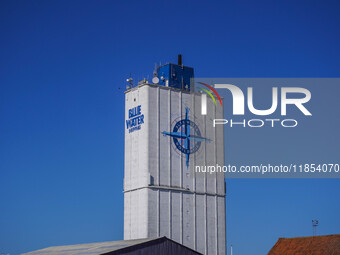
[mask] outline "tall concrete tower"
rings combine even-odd
[[[165,236],[204,254],[226,254],[225,197],[225,182],[223,173],[195,173],[196,166],[209,166],[224,165],[224,139],[223,128],[213,128],[212,119],[223,119],[223,108],[219,105],[215,105],[213,100],[207,100],[207,115],[201,115],[201,94],[194,91],[192,82],[193,74],[193,68],[183,66],[179,57],[179,64],[168,64],[155,69],[153,82],[141,81],[136,87],[129,87],[125,93],[125,165],[124,188],[124,240]]]

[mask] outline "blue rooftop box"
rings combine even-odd
[[[194,72],[193,68],[184,66],[180,63],[182,62],[180,60],[178,64],[171,64],[171,63],[158,67],[157,72],[157,76],[159,79],[159,84],[162,85],[175,88],[185,90],[189,90],[190,92],[190,84],[191,78],[195,77],[194,76]]]

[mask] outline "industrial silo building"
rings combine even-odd
[[[178,64],[166,64],[155,69],[153,82],[141,81],[135,86],[129,86],[125,93],[125,164],[124,187],[124,239],[155,238],[165,236],[185,246],[204,254],[226,254],[225,193],[225,186],[224,173],[195,173],[195,166],[224,166],[224,140],[223,127],[213,127],[212,119],[223,119],[223,108],[219,105],[214,104],[213,100],[207,100],[207,115],[201,115],[201,94],[195,91],[193,79],[194,73],[192,68],[183,66],[180,59]]]

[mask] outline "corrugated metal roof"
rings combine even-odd
[[[279,238],[279,239],[269,252],[268,255],[301,255],[305,254],[314,255],[340,255],[340,234],[335,235],[314,236],[306,237],[284,238]]]
[[[139,244],[148,242],[154,240],[161,238],[152,238],[150,239],[136,239],[132,240],[114,241],[94,243],[82,244],[75,245],[57,246],[50,247],[22,254],[25,255],[82,255],[98,255],[118,250]]]

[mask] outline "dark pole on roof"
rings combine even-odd
[[[318,226],[319,222],[318,220],[312,220],[313,230],[313,236],[316,236],[316,227]]]
[[[178,65],[182,66],[182,55],[180,54],[178,54]]]

